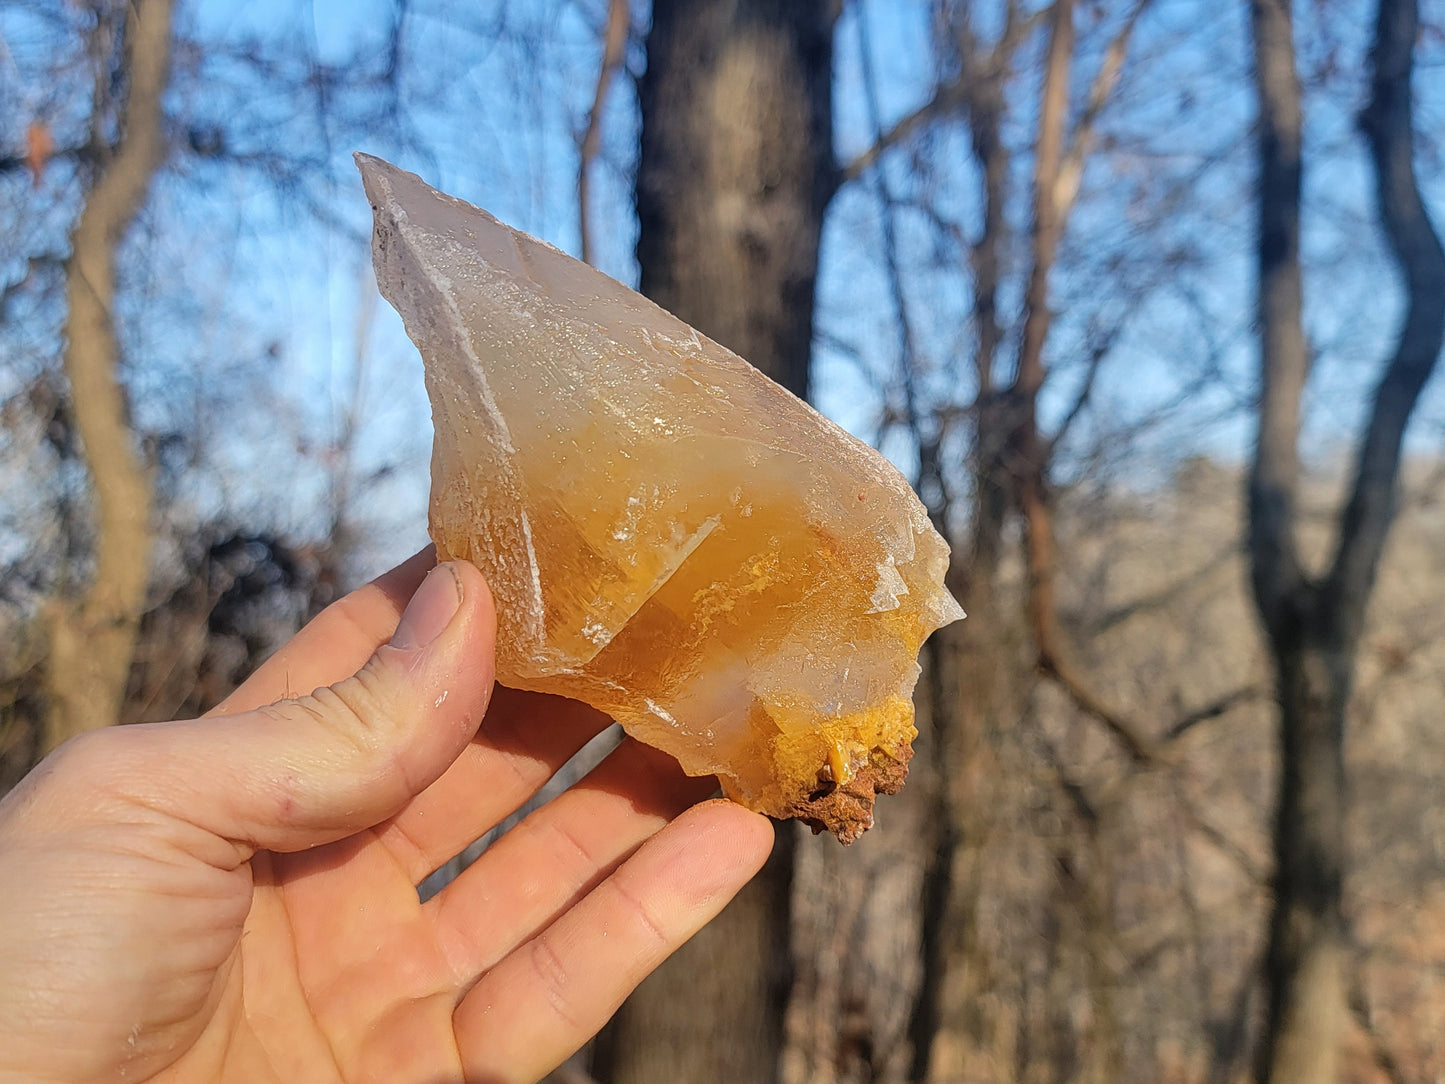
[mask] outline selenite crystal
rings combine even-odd
[[[611,714],[633,737],[673,755],[692,775],[716,774],[729,798],[774,817],[798,817],[849,842],[871,825],[874,792],[895,792],[904,779],[914,737],[912,697],[921,642],[963,613],[942,584],[949,551],[904,478],[889,462],[728,351],[615,280],[377,158],[356,155],[374,215],[374,263],[381,292],[399,312],[424,361],[435,426],[429,525],[440,558],[472,560],[488,577],[499,613],[498,680],[509,686],[572,696]]]

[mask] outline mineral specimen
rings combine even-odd
[[[507,685],[576,697],[615,717],[633,737],[673,755],[690,774],[716,774],[729,798],[771,816],[796,817],[849,843],[871,825],[875,792],[894,793],[903,782],[914,736],[912,697],[920,645],[933,630],[963,615],[941,584],[949,550],[896,468],[734,355],[618,282],[377,158],[356,156],[374,213],[374,260],[379,286],[423,355],[435,426],[429,527],[440,557],[476,562],[491,583],[499,618],[498,679]]]

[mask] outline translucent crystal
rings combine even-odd
[[[734,355],[618,282],[376,158],[356,156],[375,216],[374,257],[378,283],[423,355],[435,426],[429,527],[441,558],[473,560],[492,584],[499,617],[498,677],[505,685],[572,696],[611,714],[633,737],[670,753],[692,774],[716,774],[729,797],[770,816],[797,817],[850,841],[870,825],[874,794],[901,786],[914,737],[912,697],[922,640],[963,613],[941,584],[949,550],[896,468]]]

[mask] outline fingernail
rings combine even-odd
[[[415,650],[428,645],[444,631],[459,608],[461,601],[461,585],[450,564],[442,564],[429,573],[408,604],[390,641],[391,646],[405,650]]]

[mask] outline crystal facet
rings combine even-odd
[[[915,735],[912,700],[922,640],[963,613],[941,584],[949,553],[913,492],[892,464],[734,355],[617,281],[377,158],[356,156],[374,213],[374,260],[380,288],[423,356],[435,426],[429,527],[441,559],[470,559],[486,574],[496,599],[499,625],[497,678],[506,685],[574,697],[613,715],[631,735],[672,755],[692,774],[716,774],[730,797],[759,812],[802,820],[850,842],[871,824],[874,794],[901,786]]]

